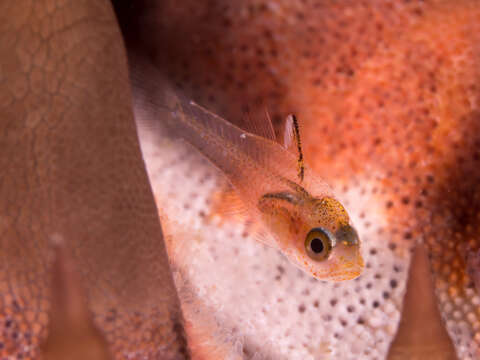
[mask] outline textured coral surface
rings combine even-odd
[[[111,5],[108,1],[87,0],[61,1],[0,1],[0,323],[0,359],[40,359],[40,344],[44,343],[45,359],[105,359],[105,339],[110,345],[110,350],[119,359],[146,358],[178,359],[186,357],[178,302],[169,270],[158,217],[142,159],[132,112],[125,54],[120,33]],[[70,267],[75,269],[79,277],[71,277],[63,271],[52,272],[54,260],[62,262],[54,253],[53,245],[62,241],[71,255]],[[90,310],[78,321],[79,291],[75,280],[60,281],[60,279],[81,279]],[[103,345],[103,352],[82,348],[82,344]],[[90,314],[102,336],[91,325]],[[64,355],[70,344],[72,354]],[[69,324],[87,325],[72,328]],[[52,282],[60,285],[51,289]]]
[[[426,242],[437,296],[443,318],[460,358],[478,358],[480,299],[466,270],[465,254],[479,247],[480,191],[477,185],[480,177],[480,119],[478,111],[478,50],[480,9],[476,1],[253,1],[220,1],[176,3],[168,0],[146,14],[143,35],[158,66],[184,91],[200,103],[239,123],[247,106],[263,102],[252,113],[263,113],[263,106],[267,107],[277,126],[289,112],[295,112],[303,123],[305,156],[319,174],[329,181],[352,214],[362,239],[367,266],[363,275],[354,282],[332,285],[305,278],[272,250],[262,248],[242,238],[240,230],[234,226],[197,241],[199,248],[176,259],[184,271],[192,271],[186,278],[207,295],[208,302],[232,333],[238,331],[245,339],[244,352],[253,353],[270,341],[276,344],[274,357],[303,358],[320,356],[325,347],[334,358],[384,357],[398,323],[411,248],[418,241]],[[194,177],[190,167],[173,176],[199,189],[215,188],[200,171]],[[147,156],[155,188],[168,184],[160,169],[167,163],[158,160],[159,166]],[[185,214],[204,213],[209,204],[194,206],[188,194],[177,194],[176,201],[185,201]],[[168,166],[174,171],[186,158],[174,155]],[[161,204],[168,192],[157,191]],[[198,273],[216,273],[207,279]]]
[[[361,236],[367,268],[359,280],[333,285],[308,278],[277,252],[253,241],[245,224],[228,220],[218,224],[209,218],[213,197],[224,182],[219,173],[190,149],[163,141],[159,135],[140,127],[141,143],[160,213],[169,215],[177,221],[165,224],[173,267],[194,358],[301,359],[384,359],[400,322],[412,246],[422,240],[430,257],[439,308],[460,359],[479,358],[480,300],[465,261],[479,246],[480,117],[478,110],[479,5],[477,1],[253,1],[163,1],[129,2],[120,23],[129,25],[162,71],[188,95],[234,122],[240,123],[247,105],[253,107],[252,116],[262,116],[266,105],[279,131],[285,114],[295,112],[302,121],[306,160],[332,185],[349,210]],[[61,297],[80,290],[65,284],[58,294],[50,285],[55,262],[54,239],[61,238],[71,251],[71,265],[78,273],[92,315],[83,316],[96,345],[108,343],[115,358],[186,358],[186,353],[177,298],[171,281],[156,212],[140,154],[130,104],[124,51],[109,2],[82,0],[0,2],[0,120],[5,134],[0,139],[0,294],[0,356],[11,359],[39,358],[41,342],[47,359],[57,355],[58,320],[65,304]],[[440,345],[432,356],[437,359],[446,354]],[[138,117],[152,115],[139,108]]]

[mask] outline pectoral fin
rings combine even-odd
[[[247,222],[250,216],[248,209],[248,207],[235,190],[232,185],[229,184],[213,195],[213,203],[210,214],[210,218],[219,218],[222,222],[228,220],[238,222]]]
[[[261,219],[257,218],[256,213],[250,210],[248,206],[241,198],[235,190],[233,186],[227,185],[225,188],[214,195],[214,200],[210,216],[211,219],[219,219],[221,223],[230,222],[245,224],[245,233],[246,237],[250,237],[263,244],[270,247],[277,247],[275,240],[270,232],[263,223]]]

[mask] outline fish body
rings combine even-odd
[[[332,193],[328,185],[318,176],[310,172],[308,168],[298,172],[299,160],[295,155],[273,139],[266,138],[244,130],[182,96],[166,84],[161,84],[161,78],[157,79],[158,85],[153,84],[153,79],[136,79],[139,86],[144,87],[148,105],[152,107],[161,124],[171,138],[179,138],[194,147],[225,175],[237,196],[241,199],[242,209],[235,209],[242,212],[259,223],[254,238],[281,251],[293,263],[312,276],[324,280],[339,281],[353,279],[361,274],[363,267],[363,261],[360,250],[360,241],[345,209]]]

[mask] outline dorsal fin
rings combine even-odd
[[[291,114],[286,117],[284,129],[283,139],[279,139],[285,149],[292,152],[297,156],[297,160],[298,176],[301,182],[303,181],[305,172],[303,155],[301,143],[300,132],[300,127],[297,120],[296,116],[293,114]]]
[[[295,143],[295,135],[293,123],[293,119],[291,115],[288,115],[285,121],[283,134],[283,138],[279,137],[278,142],[282,144],[282,145],[286,150],[290,151],[295,154],[297,154],[297,149]]]
[[[253,134],[242,129],[190,100],[181,91],[177,89],[157,70],[150,64],[137,64],[131,70],[131,79],[136,96],[136,108],[143,109],[144,114],[136,121],[146,124],[157,122],[162,128],[161,135],[173,140],[182,139],[191,145],[223,173],[236,189],[242,193],[242,200],[247,201],[249,206],[256,207],[255,200],[274,185],[281,188],[285,185],[283,179],[295,180],[296,176],[297,158],[272,139],[273,131],[270,122],[265,125],[269,118],[263,115],[261,123],[251,119],[250,128],[257,128],[256,133],[262,133],[270,138]],[[252,177],[255,177],[255,186],[252,186]],[[151,67],[150,71],[144,70],[145,66]],[[270,181],[261,181],[266,176]],[[268,129],[261,132],[257,129]]]
[[[287,178],[291,178],[292,169],[295,167],[296,159],[287,152],[285,152],[283,147],[277,143],[276,139],[268,141],[267,139],[251,132],[247,132],[243,129],[236,126],[192,101],[181,101],[183,119],[189,121],[194,119],[196,123],[200,123],[208,133],[219,137],[233,145],[244,154],[247,155],[258,164],[266,169],[277,171],[276,175]],[[232,183],[232,178],[238,178],[242,170],[239,163],[233,163],[231,157],[224,152],[220,152],[223,157],[211,160],[213,164],[221,169],[227,176]],[[209,155],[220,154],[213,149],[206,150],[205,147],[217,145],[203,139],[196,144],[191,144],[195,147],[208,158]],[[245,181],[248,177],[244,177]]]
[[[257,101],[257,104],[254,105],[254,109],[264,109],[264,111],[253,111],[248,105],[245,109],[245,112],[240,127],[244,130],[250,133],[260,136],[269,140],[276,141],[275,133],[272,122],[267,109],[265,105],[261,101]]]

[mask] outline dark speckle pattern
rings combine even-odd
[[[349,351],[345,358],[359,354],[370,359],[383,357],[397,325],[412,246],[418,241],[424,241],[429,251],[438,299],[446,327],[461,359],[478,358],[480,299],[465,268],[464,252],[480,248],[480,159],[479,70],[480,10],[475,1],[336,1],[268,2],[251,0],[227,2],[217,0],[204,3],[187,1],[180,7],[173,1],[168,1],[148,18],[153,23],[161,23],[163,32],[149,40],[153,56],[159,67],[192,98],[236,123],[241,124],[245,106],[262,103],[252,111],[253,116],[263,116],[266,106],[279,134],[282,130],[282,118],[294,111],[301,123],[306,161],[332,186],[350,213],[362,239],[366,268],[360,279],[347,284],[328,284],[312,281],[280,261],[286,273],[278,272],[275,251],[255,252],[256,259],[247,261],[247,247],[239,247],[238,268],[250,269],[249,276],[258,277],[263,288],[253,288],[226,270],[222,275],[227,279],[190,280],[207,292],[207,284],[218,283],[214,298],[224,306],[238,303],[226,288],[236,278],[236,296],[244,296],[254,309],[264,287],[283,300],[272,299],[261,318],[269,334],[289,332],[284,338],[277,337],[277,353],[300,359],[321,350],[302,347],[301,334],[315,334],[326,337],[327,347],[338,357],[344,355],[336,344],[342,343]],[[217,248],[229,246],[216,241],[216,265],[224,270],[228,268]],[[188,264],[178,255],[179,266],[200,270],[205,263]],[[269,336],[252,332],[246,325],[241,327],[245,337]],[[249,313],[238,308],[239,317],[228,321],[242,323]],[[312,324],[299,324],[293,314],[306,318],[313,315]],[[356,326],[356,330],[345,333],[343,323]],[[310,283],[309,297],[301,292]],[[239,238],[244,245],[249,239]]]

